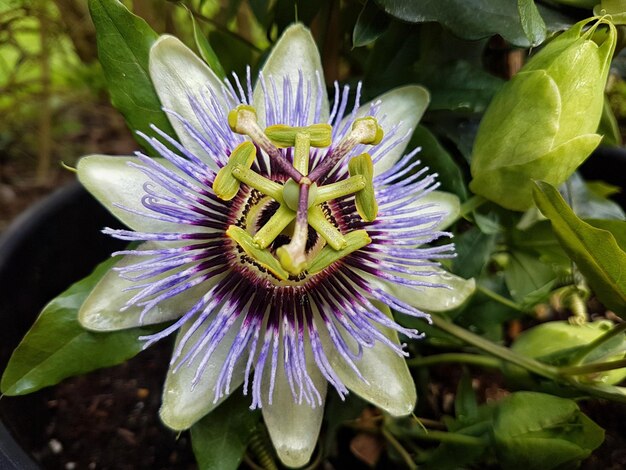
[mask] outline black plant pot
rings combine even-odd
[[[26,212],[0,237],[0,371],[4,369],[12,352],[47,302],[74,282],[89,274],[95,265],[109,256],[112,251],[120,248],[119,242],[101,234],[100,230],[105,226],[119,226],[118,222],[78,184],[74,183],[58,190]],[[30,396],[17,399],[4,397],[0,402],[0,470],[25,470],[39,468],[21,447],[28,447],[28,428],[40,417],[27,415]]]

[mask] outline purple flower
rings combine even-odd
[[[474,284],[444,272],[434,260],[453,256],[452,244],[421,247],[446,235],[441,228],[459,212],[456,197],[434,191],[438,183],[414,160],[419,148],[403,155],[407,140],[428,103],[428,93],[421,87],[409,86],[393,90],[364,106],[359,106],[360,84],[351,100],[349,88],[336,85],[333,106],[329,109],[318,52],[309,31],[297,24],[288,29],[275,46],[253,88],[250,73],[244,81],[221,82],[208,67],[177,39],[165,35],[153,45],[150,57],[150,76],[178,136],[169,136],[155,128],[159,138],[143,137],[162,158],[152,159],[138,152],[136,157],[88,156],[79,161],[78,176],[87,189],[132,230],[104,230],[113,237],[141,243],[136,247],[119,253],[121,260],[98,284],[78,313],[82,325],[91,330],[106,331],[170,321],[161,332],[145,338],[146,346],[175,333],[176,343],[164,389],[161,418],[171,429],[186,430],[240,386],[251,399],[251,408],[260,408],[279,457],[289,467],[306,464],[316,444],[329,383],[342,398],[351,390],[394,416],[411,414],[417,396],[397,334],[416,339],[421,334],[396,324],[390,310],[428,319],[427,311],[447,310],[461,304],[473,290]]]

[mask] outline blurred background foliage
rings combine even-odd
[[[272,44],[287,25],[297,20],[310,26],[321,50],[326,81],[329,86],[336,80],[353,84],[360,79],[364,82],[364,98],[369,99],[395,86],[411,82],[423,84],[431,91],[432,101],[426,121],[430,130],[420,129],[422,141],[434,132],[445,147],[448,138],[461,161],[468,158],[474,131],[480,115],[504,78],[509,78],[523,63],[532,34],[497,31],[480,32],[479,23],[469,18],[468,24],[457,24],[449,18],[434,17],[438,22],[415,24],[409,10],[395,12],[393,1],[337,0],[304,1],[289,0],[123,0],[128,9],[146,20],[157,33],[172,33],[194,48],[194,33],[207,37],[226,71],[244,74],[247,64],[256,70]],[[38,185],[56,184],[65,177],[59,162],[72,165],[79,156],[92,152],[119,154],[131,152],[135,146],[119,115],[108,104],[103,74],[98,61],[94,26],[91,21],[86,0],[0,0],[0,117],[0,184],[29,182]],[[588,12],[574,10],[565,13],[540,5],[547,33],[562,29]],[[617,76],[611,83],[611,103],[619,118],[624,116],[626,86]],[[443,188],[465,195],[461,181],[456,187]],[[545,31],[535,38],[539,44],[545,37]],[[498,29],[497,21],[485,22]]]

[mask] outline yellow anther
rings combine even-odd
[[[355,120],[352,126],[350,137],[362,144],[375,145],[379,144],[384,136],[384,132],[374,117],[369,116],[369,117],[360,118]]]
[[[215,193],[221,200],[230,200],[234,198],[239,190],[240,184],[240,180],[233,175],[233,170],[240,167],[248,169],[252,166],[256,156],[256,148],[251,142],[247,141],[237,146],[230,155],[229,160],[226,166],[219,170],[216,176],[212,186]]]
[[[291,274],[296,276],[302,273],[306,269],[307,261],[305,251],[299,247],[289,244],[281,246],[277,249],[276,253],[283,268]]]
[[[308,213],[308,223],[334,250],[341,250],[347,246],[347,242],[345,238],[337,228],[332,223],[328,221],[320,206],[314,206],[309,208]]]
[[[358,175],[362,176],[365,184],[364,188],[355,193],[356,210],[364,221],[370,222],[376,219],[378,212],[378,206],[375,197],[375,193],[373,183],[373,163],[369,154],[365,153],[352,158],[349,162],[348,167],[350,175],[354,176]]]
[[[307,270],[309,274],[314,274],[321,271],[335,262],[343,258],[353,252],[371,243],[371,239],[365,230],[357,230],[344,235],[347,243],[344,249],[336,250],[327,245],[321,250],[315,259],[310,262]]]
[[[260,249],[253,243],[251,235],[246,231],[236,226],[230,225],[225,234],[232,239],[256,262],[263,267],[271,272],[277,277],[282,280],[287,280],[289,276],[289,273],[285,271],[277,259],[276,260],[268,250]]]
[[[250,132],[250,124],[256,125],[257,121],[257,116],[256,111],[252,106],[241,104],[229,112],[228,117],[228,123],[233,132],[246,135]]]
[[[331,144],[332,134],[332,126],[326,123],[318,123],[303,127],[296,127],[280,124],[270,126],[265,129],[265,133],[275,146],[283,148],[296,146],[296,135],[299,133],[305,134],[309,136],[311,146],[316,148],[327,147]]]

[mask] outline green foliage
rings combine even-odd
[[[606,306],[621,316],[626,316],[626,278],[623,273],[626,265],[626,252],[621,249],[614,236],[608,231],[596,228],[578,218],[554,187],[544,182],[536,182],[533,193],[535,200],[540,210],[551,222],[558,239],[564,249],[585,276],[598,296]],[[622,231],[626,231],[626,222],[621,222]]]
[[[494,414],[493,433],[495,450],[503,469],[553,469],[568,464],[572,465],[589,456],[604,440],[604,431],[585,415],[574,401],[545,394],[530,392],[518,392],[502,400],[498,405]]]
[[[82,328],[78,321],[78,310],[94,286],[111,267],[115,260],[111,259],[99,265],[91,275],[73,285],[50,302],[44,309],[34,324],[14,352],[3,374],[0,386],[4,395],[23,395],[57,383],[65,378],[121,363],[134,356],[142,350],[143,342],[137,338],[150,333],[149,329],[138,329],[107,333],[92,333]]]
[[[431,0],[418,2],[409,0],[376,0],[379,5],[388,13],[402,20],[417,23],[436,21],[449,28],[457,35],[466,39],[475,40],[498,34],[517,46],[526,47],[540,44],[545,38],[545,26],[542,26],[543,21],[532,1],[498,0]]]
[[[353,33],[352,40],[354,47],[359,47],[364,46],[373,42],[381,36],[386,30],[389,24],[390,20],[388,16],[383,14],[379,8],[375,4],[372,0],[365,1],[365,3],[358,17]]]
[[[553,321],[537,325],[525,331],[517,337],[511,347],[513,351],[531,358],[535,358],[545,363],[562,366],[569,365],[579,365],[604,361],[616,361],[624,358],[624,350],[626,350],[626,336],[622,334],[617,335],[601,343],[595,348],[589,350],[588,345],[610,332],[614,325],[609,321],[604,320],[578,325],[565,321]],[[612,385],[617,384],[626,378],[626,367],[602,372],[596,372],[579,376],[577,380],[593,383],[607,384]]]
[[[112,104],[123,114],[130,129],[143,132],[148,135],[155,135],[149,125],[154,125],[173,136],[174,134],[166,115],[161,108],[161,104],[149,76],[148,63],[150,46],[158,39],[157,33],[142,19],[129,12],[124,5],[116,0],[89,0],[89,7],[97,31],[98,53],[107,81]],[[139,143],[144,144],[143,139],[139,138]]]
[[[261,417],[259,411],[252,412],[249,408],[249,399],[236,390],[229,398],[210,414],[195,424],[191,429],[191,435],[193,450],[200,470],[218,469],[223,470],[237,470],[252,437],[257,430],[257,424]]]

